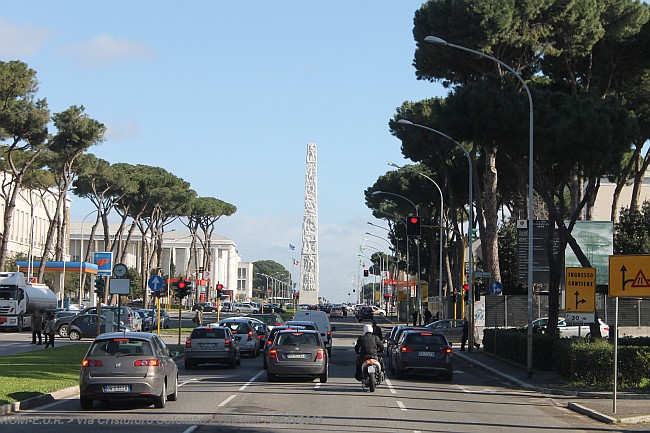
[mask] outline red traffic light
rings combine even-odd
[[[466,291],[470,290],[469,289],[469,284],[464,284],[463,286],[463,290]]]
[[[187,285],[188,285],[186,281],[181,280],[181,281],[178,282],[178,287],[179,289],[183,289],[187,287]]]
[[[409,223],[412,224],[418,224],[419,222],[419,217],[415,216],[411,216],[410,218],[409,216]]]
[[[218,291],[224,290],[223,289],[223,284],[217,284],[216,289]]]

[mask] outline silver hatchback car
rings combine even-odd
[[[136,398],[149,398],[156,408],[164,408],[167,400],[176,401],[178,396],[178,369],[167,346],[157,334],[138,332],[117,332],[103,334],[97,337],[91,345],[82,362],[79,384],[81,408],[85,410],[91,409],[95,400],[106,401],[115,399]]]
[[[222,363],[227,364],[231,369],[241,364],[240,348],[230,328],[228,327],[202,326],[193,329],[186,341],[184,367],[188,370],[202,363]]]

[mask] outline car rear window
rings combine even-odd
[[[225,333],[224,329],[214,328],[195,328],[192,332],[190,336],[191,339],[225,339]]]
[[[294,332],[296,333],[282,333],[278,336],[277,341],[277,345],[318,345],[317,335],[310,333]]]
[[[150,342],[146,340],[127,338],[114,338],[114,339],[95,341],[92,346],[89,352],[89,355],[98,356],[128,355],[133,354],[150,356],[153,355],[153,351]]]
[[[299,326],[303,328],[303,329],[312,330],[316,330],[316,329],[315,325],[309,324],[301,324],[299,325],[295,325],[295,326]],[[295,323],[287,322],[286,325],[290,326],[294,326],[294,324]]]
[[[418,345],[448,345],[443,336],[427,333],[413,333],[407,335],[405,339],[405,344]]]

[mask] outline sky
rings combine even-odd
[[[0,61],[21,60],[38,73],[38,98],[46,98],[53,114],[74,105],[84,105],[87,114],[107,126],[105,141],[89,151],[111,163],[123,162],[161,167],[189,182],[199,196],[215,197],[237,206],[236,214],[219,219],[215,233],[233,240],[243,261],[274,260],[292,271],[294,281],[299,280],[299,267],[290,264],[300,256],[307,143],[317,144],[320,295],[334,302],[353,300],[359,272],[359,245],[365,242],[367,258],[377,249],[388,251],[388,243],[365,234],[369,232],[385,238],[386,232],[367,224],[387,225],[375,219],[365,204],[363,191],[389,170],[388,161],[406,165],[399,141],[389,133],[388,122],[404,101],[416,101],[447,94],[440,84],[417,80],[412,64],[416,45],[412,35],[414,14],[423,0],[331,0],[327,2],[198,0],[190,2],[113,0],[109,2],[33,0],[0,0]],[[81,221],[94,206],[74,196],[71,208],[72,221]]]

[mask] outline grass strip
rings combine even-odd
[[[0,404],[11,403],[46,394],[69,387],[78,385],[81,362],[90,344],[79,343],[0,357]]]

